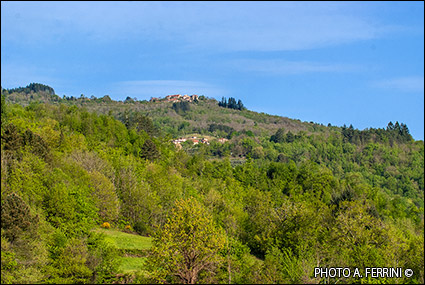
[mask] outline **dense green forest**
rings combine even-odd
[[[405,123],[389,122],[385,128],[358,130],[353,127],[324,125],[254,112],[246,109],[240,100],[232,109],[213,99],[200,95],[198,102],[151,102],[128,99],[123,102],[111,100],[110,96],[99,98],[56,96],[52,87],[41,84],[31,84],[24,88],[2,89],[1,108],[1,280],[3,284],[31,283],[424,283],[424,142],[413,140]],[[123,249],[118,247],[100,230],[101,226],[152,239],[149,250]],[[364,276],[365,267],[413,269],[413,276],[396,278]],[[359,268],[363,276],[328,278],[314,275],[315,267]],[[123,271],[122,255],[129,257],[144,254],[144,263],[135,271]],[[209,143],[198,143],[188,140],[177,147],[172,140],[189,136],[208,137]]]

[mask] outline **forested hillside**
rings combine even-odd
[[[198,101],[185,104],[139,101],[129,98],[123,102],[112,101],[108,96],[101,98],[59,98],[51,87],[34,83],[26,87],[2,91],[1,114],[1,283],[346,283],[424,283],[424,143],[412,139],[406,124],[391,121],[386,128],[358,130],[351,126],[328,126],[259,113],[240,108],[228,108],[216,100],[200,96]],[[98,228],[102,226],[154,239],[145,261],[137,271],[122,272],[122,252]],[[413,276],[396,278],[363,276],[326,278],[314,275],[314,267],[337,267],[356,268],[377,267],[413,269]],[[190,140],[176,144],[173,139],[196,136],[200,138],[209,137],[208,143],[196,143]]]
[[[211,124],[226,125],[232,129],[227,130],[226,135],[231,135],[232,132],[239,132],[250,131],[257,135],[264,133],[268,135],[273,132],[282,127],[289,131],[304,131],[309,133],[316,130],[326,130],[322,126],[312,123],[302,123],[298,120],[293,120],[285,117],[273,116],[262,113],[258,113],[244,109],[242,111],[219,106],[221,102],[206,97],[201,95],[196,103],[182,104],[187,102],[171,102],[164,100],[154,102],[140,101],[128,97],[123,101],[114,101],[107,95],[97,99],[95,96],[87,97],[82,94],[78,98],[64,95],[60,97],[49,92],[39,92],[38,90],[42,88],[52,88],[47,86],[35,88],[36,84],[32,84],[24,88],[17,88],[3,91],[7,94],[6,99],[8,103],[17,103],[26,107],[31,102],[43,102],[53,104],[58,104],[75,105],[97,113],[111,115],[123,122],[127,118],[131,117],[136,112],[140,112],[150,118],[157,127],[166,133],[175,136],[197,132],[203,133],[207,132]]]

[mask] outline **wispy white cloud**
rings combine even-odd
[[[374,87],[388,89],[396,90],[402,92],[410,93],[411,92],[424,92],[424,77],[422,76],[413,76],[409,77],[403,77],[387,79],[375,81],[370,84]]]
[[[71,36],[78,36],[88,41],[114,41],[119,40],[156,41],[172,41],[183,47],[196,49],[201,48],[214,48],[215,50],[234,51],[254,50],[261,51],[294,50],[309,49],[347,43],[375,38],[394,28],[376,23],[357,15],[349,9],[357,4],[328,3],[264,2],[228,2],[224,3],[206,2],[85,2],[21,2],[2,3],[2,38],[30,43],[39,43],[63,40]]]
[[[138,80],[134,81],[124,81],[115,83],[112,88],[112,92],[115,96],[120,97],[128,96],[140,99],[148,99],[151,97],[165,97],[166,95],[179,94],[191,94],[204,95],[208,97],[218,97],[226,95],[227,91],[219,87],[203,82],[196,81],[174,80]]]
[[[242,59],[240,60],[235,60],[228,63],[231,67],[241,71],[256,72],[268,75],[287,75],[311,73],[344,72],[357,72],[363,70],[362,66],[351,64],[329,63],[306,61],[291,61],[279,59],[269,59],[265,60],[249,59]]]

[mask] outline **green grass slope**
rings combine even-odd
[[[138,271],[138,270],[142,269],[146,259],[147,250],[151,249],[152,243],[152,238],[123,232],[115,229],[110,229],[96,228],[95,231],[106,235],[106,239],[115,244],[121,253],[120,264],[120,269],[125,273]]]

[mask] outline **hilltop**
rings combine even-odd
[[[21,87],[8,90],[2,89],[5,94],[8,103],[15,103],[25,106],[37,102],[53,104],[75,105],[88,111],[112,116],[128,126],[133,125],[138,116],[143,115],[148,121],[152,121],[152,128],[156,131],[160,130],[163,135],[168,135],[175,139],[192,136],[198,133],[201,137],[212,136],[216,139],[224,138],[228,139],[248,137],[255,137],[258,143],[260,137],[272,137],[279,133],[281,141],[285,139],[289,141],[298,138],[315,134],[326,137],[333,135],[340,136],[346,141],[364,145],[370,142],[399,142],[414,141],[406,125],[398,122],[389,122],[386,128],[368,128],[361,131],[351,126],[327,126],[312,122],[302,122],[301,120],[251,111],[244,107],[240,99],[237,104],[235,98],[228,98],[233,100],[235,106],[242,105],[235,108],[223,108],[223,99],[220,103],[215,99],[197,95],[167,95],[162,98],[151,97],[150,101],[127,97],[124,101],[113,101],[108,94],[98,99],[93,96],[89,98],[81,94],[80,98],[64,96],[60,97],[56,95],[52,87],[38,83],[32,83],[25,87]]]
[[[111,99],[109,95],[99,98],[82,96],[78,98],[74,97],[60,97],[50,92],[36,91],[29,89],[24,92],[25,88],[8,90],[7,102],[12,103],[17,103],[25,107],[32,102],[44,102],[52,104],[60,104],[75,105],[100,114],[109,114],[120,120],[134,112],[139,112],[150,118],[158,128],[177,137],[181,135],[193,133],[207,133],[211,124],[218,124],[230,127],[237,132],[250,131],[255,135],[270,135],[276,132],[279,128],[283,128],[287,131],[297,133],[302,131],[309,134],[317,131],[326,132],[327,128],[322,125],[311,122],[302,122],[299,120],[246,110],[237,110],[220,107],[217,100],[203,96],[190,95],[194,97],[188,101],[184,96],[191,97],[188,95],[170,95],[163,98],[153,98],[149,101],[145,100],[140,101],[129,97],[123,101],[116,101]],[[176,108],[176,103],[185,101],[189,103],[187,109],[179,112]],[[183,96],[180,100],[176,96]]]

